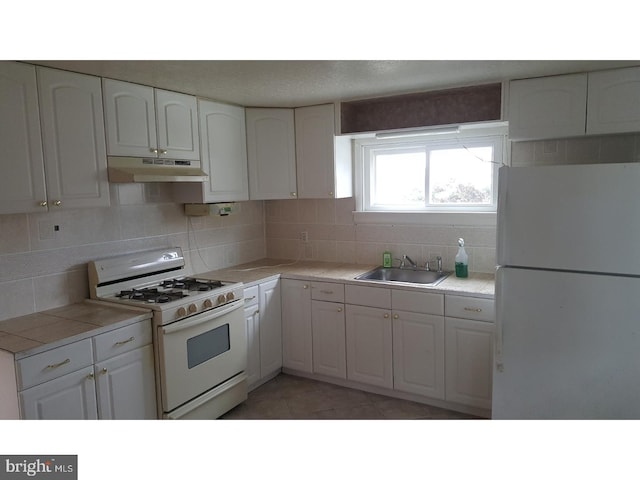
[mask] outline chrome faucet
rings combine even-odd
[[[442,258],[443,257],[439,256],[437,258],[437,273],[442,273]]]
[[[405,267],[405,261],[408,261],[414,269],[417,269],[417,263],[412,260],[408,255],[404,255],[403,254],[402,259],[400,266],[401,269]]]

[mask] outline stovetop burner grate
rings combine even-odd
[[[158,288],[146,288],[144,289],[137,289],[123,290],[115,295],[118,297],[131,300],[138,300],[153,303],[167,303],[171,301],[185,297],[188,295],[180,291],[159,291]]]
[[[222,282],[215,280],[205,280],[188,277],[187,278],[166,280],[162,282],[161,287],[166,288],[170,288],[183,289],[191,291],[209,291],[223,286]]]

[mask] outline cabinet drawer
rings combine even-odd
[[[97,336],[93,338],[95,354],[95,360],[100,361],[141,347],[150,344],[152,340],[151,325],[150,320],[147,320],[114,330]]]
[[[18,385],[19,391],[59,377],[82,368],[93,364],[93,359],[91,339],[87,339],[34,355],[17,361]]]
[[[373,307],[391,309],[391,290],[384,288],[367,287],[352,285],[345,285],[345,303]]]
[[[393,310],[402,310],[412,312],[439,315],[444,315],[444,295],[440,294],[399,290],[392,290],[392,304]]]
[[[341,303],[344,303],[344,285],[338,283],[316,282],[312,282],[311,285],[312,290],[311,293],[311,298],[314,300],[318,300]]]
[[[495,313],[494,300],[490,299],[484,299],[469,297],[445,295],[445,315],[449,317],[454,317],[491,322],[495,322]]]
[[[257,305],[259,302],[259,287],[260,286],[256,285],[251,287],[245,288],[244,293],[244,304],[246,308],[253,305]]]

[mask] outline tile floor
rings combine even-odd
[[[419,403],[393,398],[290,375],[281,374],[251,392],[247,400],[221,417],[223,419],[251,419],[255,420],[272,419],[358,419],[368,420],[383,419],[401,420],[406,419],[476,419],[477,417]]]

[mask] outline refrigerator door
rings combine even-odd
[[[501,167],[499,186],[497,260],[499,265],[638,275],[640,271],[640,185],[640,164],[600,164],[596,165],[570,165],[542,167]]]
[[[500,268],[497,273],[497,325],[495,365],[493,384],[492,417],[498,419],[640,419],[640,278],[505,268]]]

